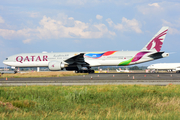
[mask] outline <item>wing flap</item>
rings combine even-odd
[[[84,60],[84,53],[80,53],[80,54],[74,56],[65,60],[64,62],[66,62],[70,64],[77,64],[82,65],[83,64],[87,64]]]

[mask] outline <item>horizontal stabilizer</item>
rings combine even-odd
[[[149,57],[155,58],[156,57],[163,56],[161,55],[165,52],[157,52],[155,53],[154,53],[148,56]]]

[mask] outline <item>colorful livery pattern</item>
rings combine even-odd
[[[128,60],[124,61],[120,63],[119,62],[119,66],[126,66],[130,64],[132,62],[136,62],[140,60],[145,54],[150,53],[148,52],[140,52],[136,54],[135,57],[132,58]]]
[[[117,65],[122,66],[126,66],[130,64],[132,62],[136,62],[140,60],[145,54],[150,53],[148,52],[140,52],[136,54],[133,58],[123,61]],[[115,53],[116,52],[118,51],[106,51],[108,52],[100,53],[89,53],[85,54],[85,56],[90,58],[97,59],[101,58],[103,56],[109,56]]]
[[[88,53],[84,55],[87,57],[97,59],[102,57],[103,56],[108,56],[113,54],[118,51],[106,51],[108,52],[100,53]]]

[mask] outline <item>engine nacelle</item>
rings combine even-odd
[[[52,61],[50,62],[49,62],[48,66],[49,70],[56,71],[62,70],[65,66],[62,62],[56,61]]]

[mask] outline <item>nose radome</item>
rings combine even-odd
[[[7,65],[6,64],[8,63],[4,61],[3,60],[3,64]]]

